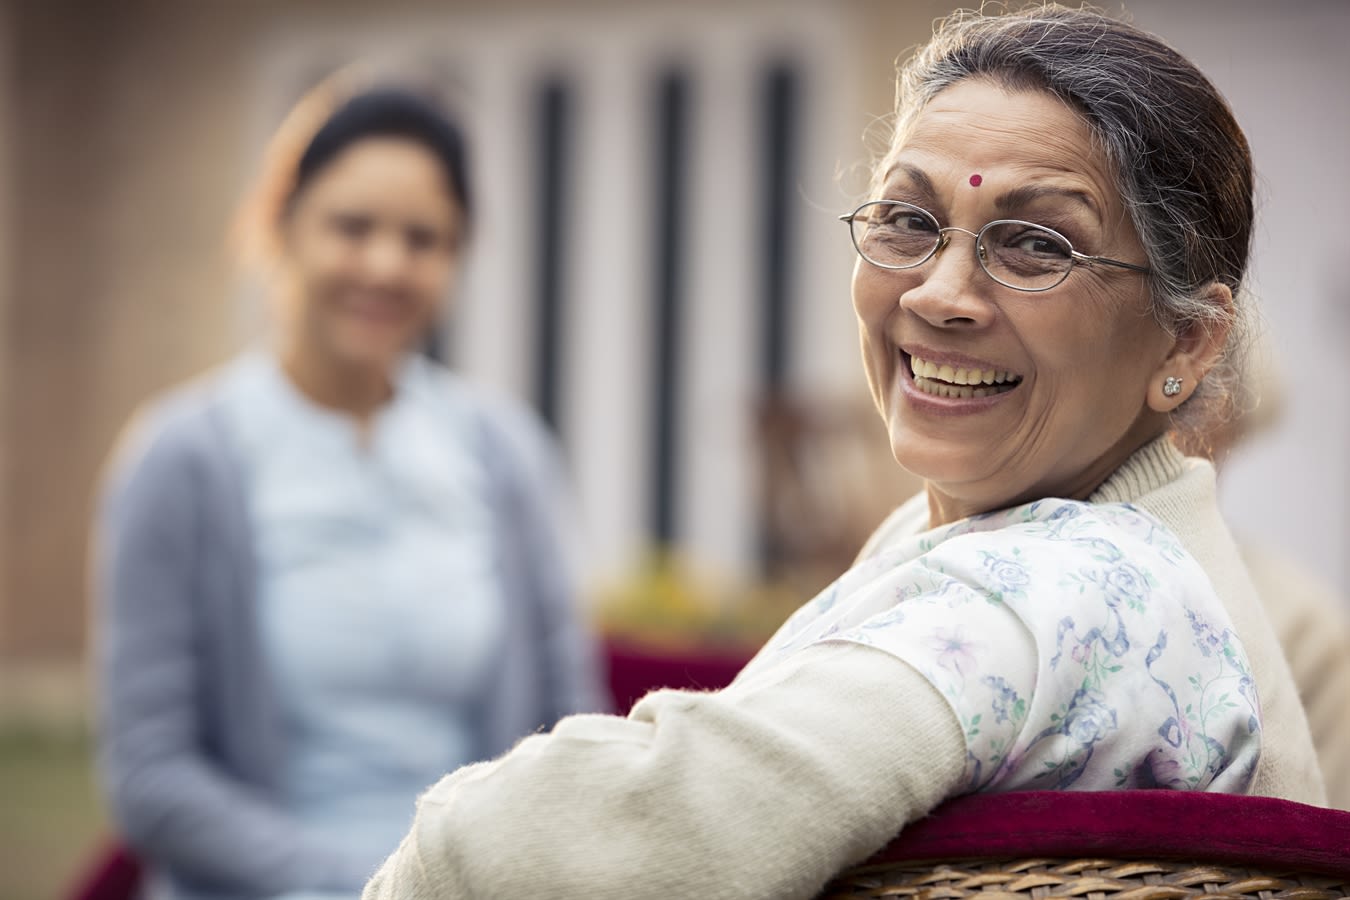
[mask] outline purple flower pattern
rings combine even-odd
[[[1245,653],[1206,574],[1170,531],[1153,517],[1129,505],[1043,500],[896,540],[848,571],[818,599],[797,610],[750,666],[761,665],[819,641],[848,641],[878,648],[909,662],[947,699],[967,738],[966,790],[1165,788],[1245,791],[1260,753],[1260,709]]]

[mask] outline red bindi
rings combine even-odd
[[[970,175],[969,181],[970,185],[976,187],[980,186],[983,180],[981,175],[977,173]]]

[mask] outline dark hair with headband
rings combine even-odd
[[[434,105],[413,92],[399,88],[378,88],[361,93],[343,103],[323,124],[307,145],[297,164],[292,185],[283,209],[288,209],[313,178],[351,145],[363,139],[381,137],[404,138],[420,144],[433,154],[440,163],[453,196],[458,201],[466,221],[472,220],[472,198],[469,186],[466,142],[460,129]]]

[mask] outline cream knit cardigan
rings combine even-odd
[[[815,645],[713,693],[662,690],[642,698],[627,718],[584,714],[562,720],[550,734],[529,737],[500,759],[465,767],[442,780],[422,797],[410,833],[365,889],[365,900],[529,897],[616,898],[811,898],[835,872],[864,858],[953,793],[963,772],[965,743],[952,710],[926,679],[895,657],[866,646],[842,643]],[[1208,463],[1182,457],[1165,438],[1142,448],[1089,499],[1094,502],[1132,502],[1163,520],[1208,573],[1246,648],[1263,708],[1263,749],[1252,793],[1322,804],[1325,797],[1306,721],[1287,665],[1216,505],[1214,471]],[[901,524],[891,520],[881,530],[892,533]]]

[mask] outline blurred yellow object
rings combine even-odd
[[[790,613],[806,599],[789,585],[765,582],[746,583],[698,571],[694,565],[671,550],[658,548],[650,552],[629,578],[600,589],[598,623],[605,634],[631,643],[673,651],[711,648],[750,652],[760,647]]]

